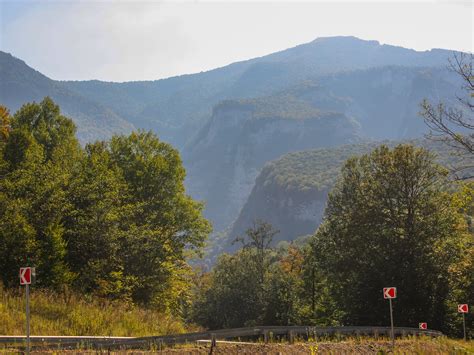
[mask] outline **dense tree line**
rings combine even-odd
[[[40,103],[26,104],[11,117],[5,108],[0,109],[1,122],[0,129],[0,274],[4,285],[10,287],[18,284],[18,271],[20,266],[29,265],[36,267],[38,276],[37,286],[59,289],[66,286],[107,297],[116,298],[155,306],[164,310],[178,309],[189,287],[191,270],[186,261],[186,253],[201,247],[210,230],[210,225],[201,215],[203,206],[186,195],[183,184],[185,172],[178,152],[168,144],[162,142],[152,133],[140,131],[126,136],[114,136],[111,140],[92,143],[82,149],[75,136],[75,126],[71,120],[61,115],[59,107],[47,97]]]
[[[457,313],[457,303],[472,303],[474,282],[473,256],[474,248],[471,221],[474,192],[472,184],[453,185],[447,178],[447,171],[434,162],[435,157],[427,150],[409,145],[399,145],[392,149],[382,146],[365,155],[349,159],[342,168],[340,179],[330,194],[323,223],[307,243],[272,250],[269,243],[249,243],[234,255],[222,255],[211,272],[202,277],[193,319],[211,328],[266,324],[361,325],[389,325],[388,302],[383,298],[382,289],[387,286],[397,286],[399,295],[394,302],[395,325],[417,327],[419,322],[426,321],[431,328],[459,335],[461,318]],[[267,224],[260,222],[246,232],[252,242],[257,234],[261,239],[269,241],[274,233]]]

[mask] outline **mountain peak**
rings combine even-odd
[[[324,37],[318,37],[310,43],[318,44],[321,43],[347,44],[354,43],[361,44],[361,43],[380,46],[380,42],[376,40],[367,40],[363,39],[353,36],[326,36]]]

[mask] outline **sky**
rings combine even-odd
[[[109,81],[154,80],[182,74],[201,72],[242,60],[260,56],[309,42],[319,37],[347,35],[418,50],[440,48],[474,52],[474,0],[370,1],[305,1],[301,2],[279,1],[162,1],[66,0],[60,1],[0,0],[0,50],[13,54],[52,79],[61,80],[84,80],[95,79]]]

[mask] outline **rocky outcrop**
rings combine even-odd
[[[358,141],[358,124],[343,114],[331,113],[324,113],[305,105],[297,106],[296,102],[281,103],[285,107],[293,105],[291,110],[286,112],[275,110],[275,105],[256,100],[225,101],[215,108],[211,120],[199,135],[197,141],[185,151],[184,157],[188,172],[187,185],[188,190],[194,197],[206,201],[206,216],[213,221],[215,230],[219,230],[230,224],[236,216],[248,197],[258,174],[265,163],[286,153],[318,147],[333,146],[347,142]]]
[[[345,145],[338,147],[317,149],[286,154],[280,158],[266,164],[257,178],[254,186],[238,217],[228,232],[226,244],[222,249],[231,250],[231,240],[244,233],[254,220],[261,219],[270,223],[281,232],[276,236],[275,241],[290,241],[300,236],[313,233],[322,220],[328,194],[335,183],[341,167],[345,160],[351,156],[366,153],[377,145],[374,143],[362,143],[351,145]]]

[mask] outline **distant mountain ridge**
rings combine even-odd
[[[154,130],[161,139],[174,145],[181,151],[188,174],[186,184],[190,195],[206,202],[206,215],[213,223],[217,231],[224,229],[235,221],[250,195],[256,179],[266,162],[295,151],[330,147],[367,140],[420,138],[427,130],[418,114],[420,101],[424,98],[447,101],[458,86],[455,76],[446,70],[447,61],[453,51],[438,49],[423,52],[350,37],[327,37],[264,56],[243,61],[205,72],[152,81],[116,83],[97,81],[54,81],[29,67],[24,62],[0,51],[0,102],[14,111],[23,103],[51,96],[76,123],[80,140],[84,143],[141,128]]]
[[[0,51],[0,103],[8,107],[13,112],[27,102],[40,101],[46,96],[52,97],[61,107],[64,114],[73,118],[78,128],[78,136],[83,143],[100,138],[106,138],[115,133],[127,133],[136,128],[130,123],[105,106],[70,90],[60,83],[50,79],[27,65],[22,61],[9,54]]]
[[[205,72],[185,75],[153,81],[120,83],[109,83],[97,81],[73,82],[61,82],[66,86],[85,96],[103,103],[138,127],[150,128],[160,132],[161,137],[180,148],[185,145],[211,116],[213,106],[226,99],[249,98],[268,95],[277,92],[308,78],[332,73],[390,65],[398,65],[414,67],[439,66],[446,66],[446,59],[451,55],[450,51],[436,49],[428,51],[420,52],[390,45],[381,45],[376,41],[367,41],[352,37],[327,37],[268,55],[239,62]]]

